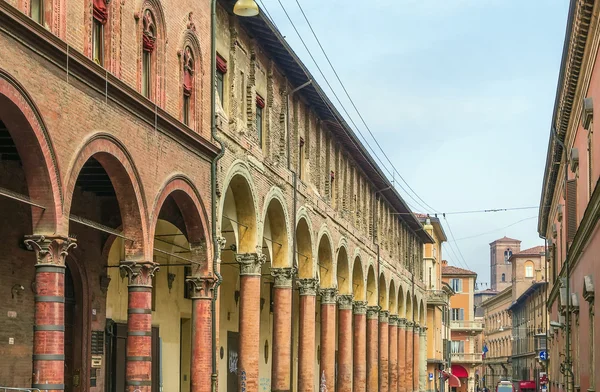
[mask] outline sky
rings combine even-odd
[[[339,110],[343,112],[283,11],[282,3],[329,82],[361,132],[388,169],[392,170],[343,92],[301,13],[299,3],[348,92],[368,126],[398,172],[424,202],[418,199],[395,174],[394,181],[400,193],[416,212],[447,212],[446,219],[440,216],[449,241],[444,247],[443,256],[451,264],[477,272],[479,288],[485,289],[489,283],[489,243],[504,236],[522,240],[521,249],[544,244],[537,232],[537,215],[568,11],[568,0],[326,0],[257,0],[260,6],[271,18]],[[533,206],[537,208],[490,213],[449,214],[453,212]]]

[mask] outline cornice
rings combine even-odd
[[[220,150],[214,144],[186,126],[164,110],[148,100],[132,88],[59,38],[5,1],[0,1],[0,31],[33,51],[66,73],[68,63],[68,77],[75,79],[104,96],[110,101],[136,116],[152,127],[156,126],[157,130],[168,136],[191,152],[208,161],[212,160]]]

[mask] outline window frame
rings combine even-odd
[[[221,70],[217,70],[216,75],[216,85],[217,93],[219,97],[219,101],[223,109],[225,108],[224,97],[225,74],[226,73],[219,71]]]
[[[461,293],[463,292],[463,288],[462,279],[458,278],[452,278],[450,282],[451,283],[451,287],[455,293]]]
[[[44,0],[31,0],[30,5],[29,16],[37,23],[41,25],[44,25]],[[38,9],[37,15],[34,15],[34,5],[37,5],[36,9]]]
[[[527,262],[525,265],[525,278],[534,278],[534,266],[532,262]]]
[[[92,18],[92,60],[102,67],[105,67],[104,50],[105,39],[104,34],[104,24],[95,18]]]
[[[143,50],[142,57],[142,95],[150,100],[152,96],[152,89],[151,85],[152,75],[152,52]]]

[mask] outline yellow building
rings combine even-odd
[[[485,377],[483,385],[491,389],[501,380],[510,380],[511,368],[510,361],[512,353],[512,322],[511,315],[508,310],[512,303],[512,285],[495,296],[483,302],[481,306],[484,311],[484,326],[485,344],[488,350],[485,356],[483,373]]]
[[[482,361],[482,354],[481,335],[483,331],[483,321],[475,319],[474,301],[476,273],[459,267],[449,266],[446,261],[442,261],[442,282],[447,283],[455,293],[450,299],[450,324],[451,336],[450,349],[451,373],[460,380],[460,386],[450,382],[450,387],[457,392],[474,392],[476,387]]]
[[[420,390],[425,391],[442,391],[447,390],[447,385],[440,385],[439,371],[445,369],[448,365],[448,343],[450,339],[449,310],[449,299],[453,292],[448,285],[442,282],[442,245],[447,239],[439,219],[422,215],[418,215],[424,226],[424,230],[434,239],[434,243],[424,245],[424,263],[425,281],[427,292],[427,345],[426,349],[427,355],[426,371],[421,371]]]

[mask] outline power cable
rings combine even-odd
[[[470,270],[470,269],[460,249],[460,248],[456,242],[452,229],[446,216],[443,217],[445,221],[454,244],[453,245],[457,247],[456,248],[464,264],[466,269]],[[452,243],[448,243],[452,245]]]
[[[457,239],[452,241],[460,241],[468,239],[476,238],[484,235],[493,233],[497,231],[505,229],[513,226],[517,224],[531,219],[538,218],[538,214],[534,216],[528,217],[512,223],[506,226],[489,231],[474,235]]]

